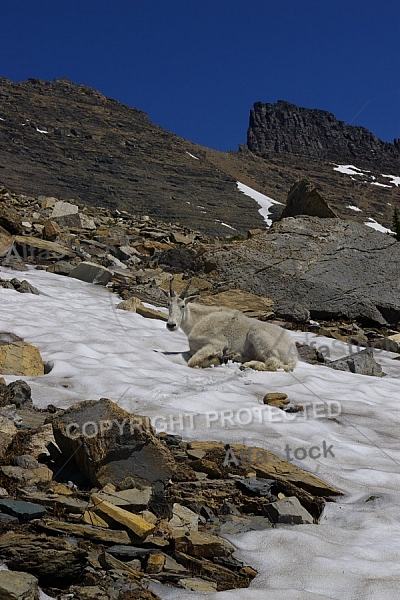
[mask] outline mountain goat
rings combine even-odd
[[[188,362],[188,366],[205,368],[229,360],[242,363],[243,367],[250,367],[256,370],[265,371],[275,371],[281,368],[287,371],[293,371],[297,363],[298,356],[297,349],[288,332],[276,325],[247,317],[239,310],[216,306],[207,306],[195,303],[191,303],[200,296],[186,296],[190,286],[190,281],[180,296],[176,295],[173,289],[173,277],[170,281],[169,294],[164,291],[168,298],[169,317],[166,327],[171,331],[176,331],[180,326],[188,338],[191,358]]]

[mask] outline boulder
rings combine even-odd
[[[298,524],[313,524],[313,518],[308,512],[300,503],[296,497],[289,497],[287,498],[281,499],[266,505],[265,509],[271,521],[275,523]]]
[[[279,313],[281,304],[283,309],[289,304],[300,305],[309,311],[312,319],[336,319],[343,317],[365,323],[384,325],[388,323],[396,324],[400,318],[400,299],[397,287],[400,270],[400,245],[393,237],[357,223],[338,219],[320,219],[316,217],[303,216],[277,221],[263,234],[230,247],[215,248],[203,255],[204,262],[213,261],[218,279],[226,282],[229,286],[271,298],[274,302],[274,311]]]
[[[17,380],[4,387],[0,384],[0,406],[4,406],[10,404],[15,405],[18,409],[23,408],[31,407],[33,403],[31,396],[31,389],[29,385],[23,380]]]
[[[30,574],[18,571],[0,570],[0,598],[3,600],[39,600],[39,595],[38,582],[37,578]]]
[[[61,233],[61,229],[57,222],[53,220],[47,220],[44,224],[44,226],[42,232],[42,236],[44,240],[51,241],[55,241],[60,233]]]
[[[44,367],[39,350],[35,347],[22,341],[18,341],[11,343],[0,343],[0,371],[3,375],[36,376],[44,375]]]
[[[386,336],[381,339],[377,340],[372,343],[373,347],[377,349],[382,349],[391,352],[400,353],[400,333],[399,333],[388,336]]]
[[[375,361],[373,353],[373,348],[369,347],[364,350],[334,361],[326,362],[326,366],[338,370],[347,371],[358,374],[381,377],[383,375],[381,366]]]
[[[103,398],[98,401],[84,401],[69,408],[62,415],[54,417],[53,424],[54,436],[59,447],[66,457],[72,457],[79,468],[94,486],[102,486],[110,482],[117,486],[125,477],[132,477],[139,485],[150,485],[162,489],[171,476],[175,467],[174,461],[168,449],[156,438],[149,422],[143,417],[127,412],[110,400]]]
[[[112,271],[101,265],[87,261],[84,261],[80,263],[69,272],[68,276],[78,279],[82,281],[94,284],[103,285],[107,285],[111,279],[113,275]]]
[[[322,218],[336,218],[337,216],[333,210],[329,206],[325,199],[321,195],[313,184],[307,178],[302,178],[294,183],[289,192],[286,205],[280,218],[291,217],[298,215],[307,215]]]
[[[51,213],[51,218],[58,218],[63,217],[67,215],[76,214],[78,213],[78,206],[72,204],[68,202],[62,201],[55,201],[53,208],[52,215]]]

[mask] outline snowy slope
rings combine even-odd
[[[281,204],[281,203],[259,192],[244,184],[237,182],[238,189],[242,192],[248,196],[252,198],[258,203],[260,207],[259,211],[258,211],[265,221],[268,226],[272,225],[272,221],[270,218],[270,209],[273,204]]]
[[[354,181],[358,179],[353,176],[357,176],[362,181],[367,184],[368,184],[391,189],[400,185],[400,177],[393,175],[389,175],[381,174],[381,176],[391,180],[388,182],[390,185],[383,184],[375,181],[376,177],[372,175],[370,171],[361,169],[353,165],[336,165],[333,170],[343,174],[349,175]],[[389,228],[387,228],[378,223],[375,219],[369,217],[368,220],[364,224],[376,230],[386,233],[393,234],[394,232]],[[360,209],[354,206],[346,207],[356,211],[360,211]]]
[[[284,526],[271,530],[252,532],[229,538],[237,548],[237,557],[260,571],[249,589],[203,594],[156,585],[154,589],[163,599],[186,600],[276,600],[283,599],[392,600],[398,597],[400,546],[400,446],[398,438],[400,418],[400,361],[393,361],[393,354],[382,352],[376,356],[388,376],[382,379],[331,370],[325,367],[300,363],[294,373],[261,373],[240,370],[236,364],[201,370],[188,368],[185,361],[188,346],[185,334],[168,332],[163,322],[144,319],[138,315],[115,309],[120,299],[105,289],[40,271],[17,272],[1,268],[0,277],[26,279],[38,288],[42,295],[36,296],[0,288],[1,306],[0,331],[11,332],[38,346],[51,371],[45,376],[25,379],[31,385],[34,403],[41,408],[50,403],[64,407],[85,399],[111,398],[125,409],[150,416],[156,428],[180,434],[186,439],[218,440],[264,446],[285,458],[286,443],[293,449],[325,445],[332,446],[332,453],[317,459],[292,460],[299,466],[318,475],[343,491],[345,495],[335,503],[328,503],[319,525]],[[267,412],[261,401],[266,392],[284,391],[295,401],[306,406],[305,412],[286,416],[279,412]],[[346,345],[335,340],[316,338],[333,359],[349,353]],[[310,342],[314,339],[310,333],[296,333],[294,338]],[[332,406],[338,416],[330,419]],[[7,383],[18,377],[5,376]]]

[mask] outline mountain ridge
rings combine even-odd
[[[330,112],[324,110],[299,107],[284,100],[279,100],[274,104],[256,102],[250,112],[249,127],[247,133],[247,146],[253,152],[267,159],[275,154],[293,154],[307,157],[322,158],[332,160],[355,159],[363,166],[375,166],[383,169],[400,167],[400,139],[394,139],[392,144],[381,140],[364,127],[351,125],[339,120]]]
[[[379,167],[370,170],[375,182],[333,171],[336,165],[322,158],[276,153],[268,159],[262,158],[242,145],[237,152],[219,152],[183,139],[153,123],[143,111],[129,107],[87,86],[60,79],[49,82],[37,79],[16,83],[0,77],[0,180],[5,186],[18,193],[53,196],[63,199],[75,199],[84,204],[128,211],[133,214],[146,214],[167,222],[179,222],[184,226],[200,230],[210,235],[245,235],[249,228],[266,227],[256,202],[238,190],[237,180],[283,204],[295,180],[305,176],[311,180],[341,218],[364,222],[369,216],[378,219],[380,223],[390,227],[393,206],[399,199],[399,189],[381,177]],[[347,206],[358,206],[362,212],[355,212]]]

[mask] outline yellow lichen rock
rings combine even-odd
[[[22,341],[16,341],[16,342],[0,344],[0,373],[4,375],[33,376],[37,376],[44,375],[44,367],[39,350],[35,347]]]
[[[91,499],[97,513],[103,514],[107,516],[131,530],[136,535],[141,538],[143,538],[153,532],[155,528],[155,526],[149,523],[139,516],[132,513],[98,497],[96,494],[92,494]]]

